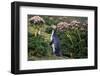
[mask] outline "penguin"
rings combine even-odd
[[[60,43],[60,41],[56,33],[56,26],[54,27],[53,28],[51,36],[51,40],[50,44],[52,47],[52,51],[55,56],[61,56]]]

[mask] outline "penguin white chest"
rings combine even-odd
[[[53,41],[52,45],[53,53],[55,53],[55,46]],[[54,30],[52,30],[51,39],[52,42],[53,40],[53,38]]]

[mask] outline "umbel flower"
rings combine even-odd
[[[73,25],[78,24],[80,24],[80,22],[76,20],[75,20],[71,21],[72,26]]]
[[[69,28],[70,24],[66,22],[61,22],[57,24],[57,29],[61,31],[63,31],[68,28]]]
[[[77,28],[80,24],[80,22],[76,20],[72,20],[74,21],[71,21],[70,25],[71,23],[71,26],[76,26]]]
[[[44,19],[39,16],[34,16],[30,18],[29,21],[34,24],[39,24],[37,25],[45,23]]]
[[[70,23],[71,27],[70,25],[71,29],[78,29],[79,28],[81,23],[79,21],[75,20],[71,21]]]
[[[40,35],[41,34],[41,30],[40,25],[43,25],[45,22],[43,18],[39,16],[34,16],[29,19],[29,20],[31,24],[34,24],[36,29],[35,30],[35,36]]]

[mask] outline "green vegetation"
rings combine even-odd
[[[28,21],[28,60],[43,60],[60,59],[73,59],[86,58],[88,57],[87,36],[87,31],[88,33],[87,29],[88,25],[86,25],[87,17],[75,17],[65,16],[67,17],[63,16],[39,16],[44,19],[45,23],[41,24],[38,24],[30,23],[30,21]],[[52,30],[51,26],[54,25],[58,26],[56,25],[60,22],[66,22],[70,24],[69,27],[70,28],[65,28],[63,31],[57,30],[57,34],[60,40],[61,49],[62,53],[62,56],[60,57],[54,56],[52,53],[52,49],[50,45],[50,38]],[[79,26],[71,26],[71,22],[74,20],[76,20],[80,22],[78,25]],[[32,17],[33,17],[32,15],[28,15],[28,20]]]

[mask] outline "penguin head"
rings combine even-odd
[[[51,25],[52,29],[55,30],[57,29],[56,25]]]

